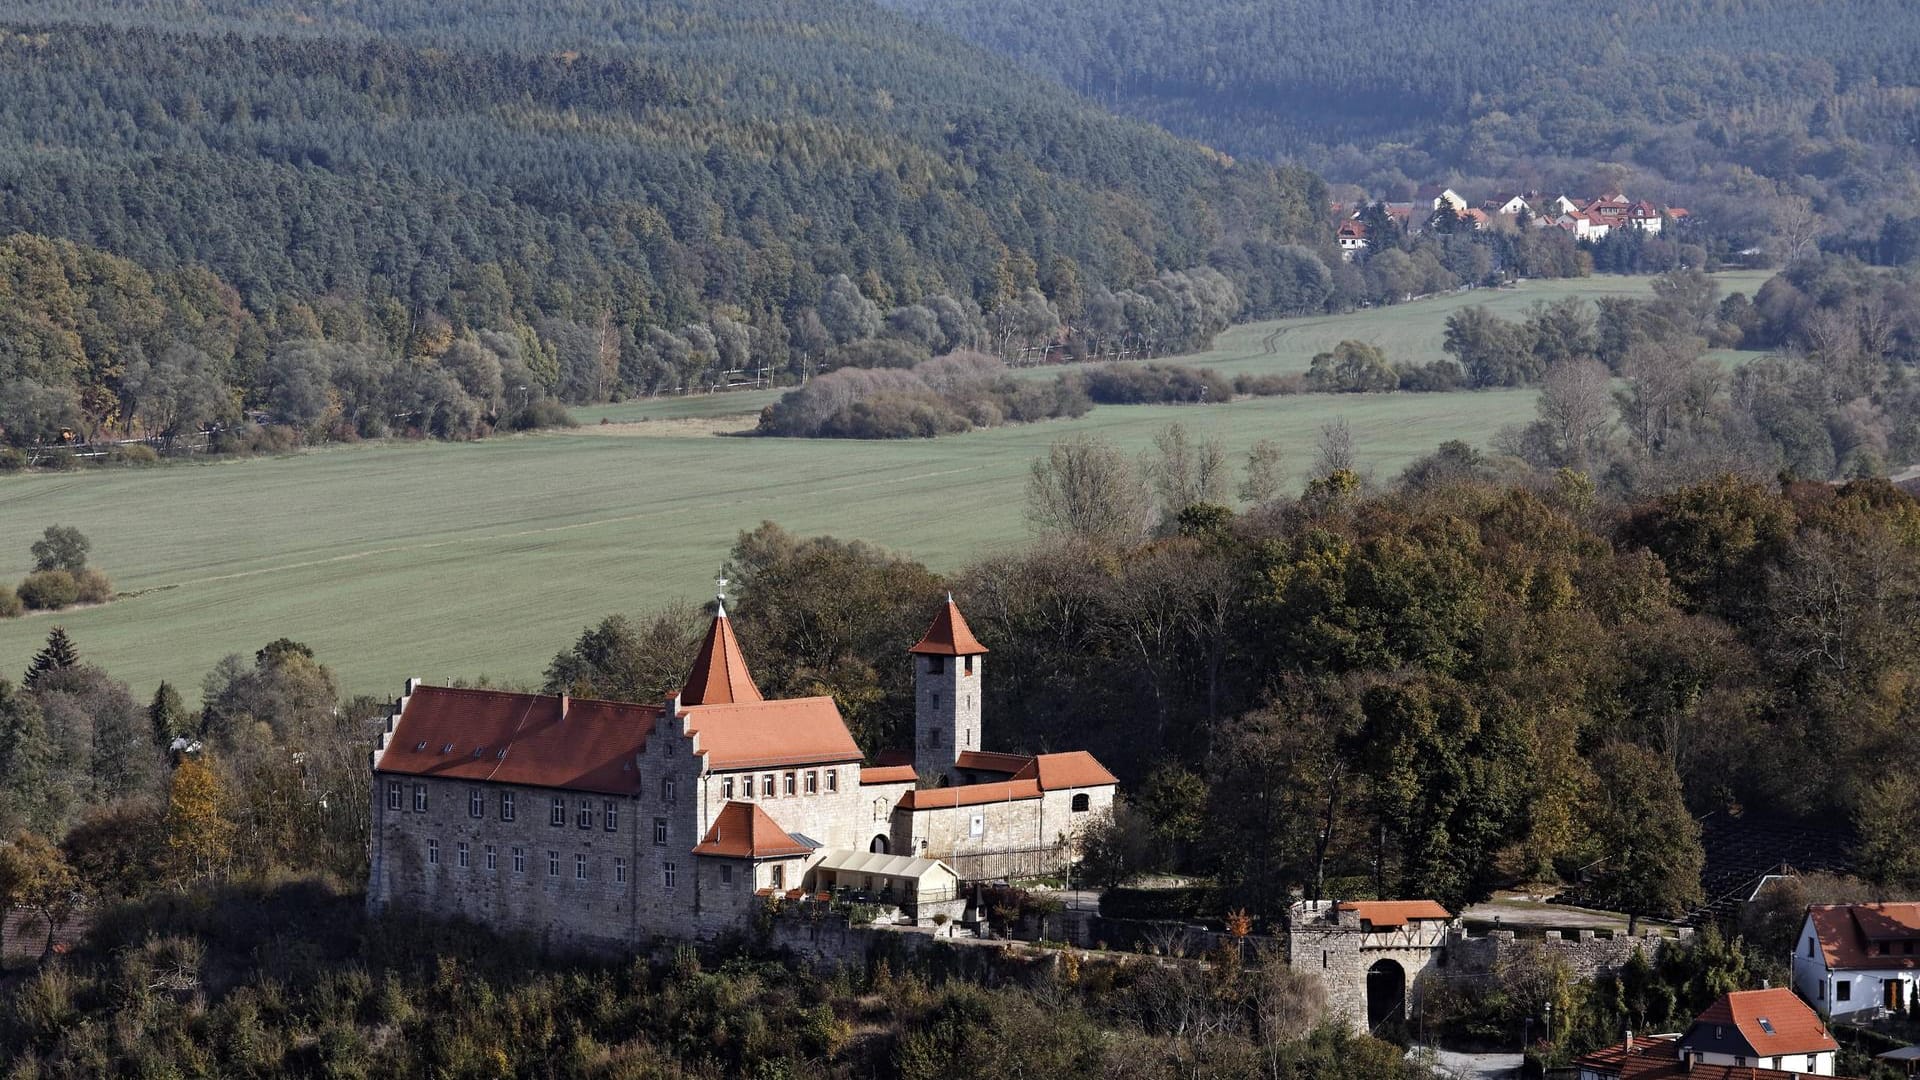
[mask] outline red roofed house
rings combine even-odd
[[[831,696],[768,700],[758,691],[722,604],[681,691],[666,703],[646,705],[408,684],[372,756],[372,838],[368,905],[376,911],[395,906],[454,914],[572,946],[633,949],[657,937],[707,938],[741,926],[766,896],[846,887],[894,902],[921,921],[965,907],[957,876],[941,858],[964,855],[982,873],[1000,873],[996,855],[1027,863],[1072,858],[1072,840],[1092,814],[1112,806],[1115,778],[1086,754],[1000,755],[979,752],[982,647],[950,600],[913,653],[916,673],[916,766],[899,761],[867,767]],[[947,787],[919,791],[921,779]]]
[[[1582,1057],[1578,1062],[1580,1080],[1784,1080],[1798,1076],[1833,1076],[1838,1045],[1814,1011],[1787,989],[1779,988],[1726,993],[1701,1013],[1684,1034],[1635,1039],[1633,1035]]]
[[[1338,227],[1336,237],[1343,259],[1351,262],[1356,252],[1363,250],[1368,246],[1369,228],[1365,222],[1354,217],[1340,223]]]
[[[1920,902],[1809,906],[1793,955],[1793,987],[1800,997],[1833,1020],[1906,1007],[1915,1000],[1916,984],[1920,984]]]

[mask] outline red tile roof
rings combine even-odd
[[[988,651],[974,636],[956,605],[950,596],[922,639],[908,651],[917,654],[950,656],[981,655]]]
[[[378,772],[630,795],[639,785],[639,773],[632,768],[632,758],[642,751],[660,711],[660,707],[495,691],[418,686],[404,701],[403,711],[374,766]]]
[[[753,682],[737,639],[723,606],[715,616],[680,696],[682,705],[712,705],[762,701],[763,697]]]
[[[1808,916],[1813,922],[1828,968],[1835,970],[1920,970],[1920,955],[1904,953],[1904,941],[1914,941],[1916,950],[1920,950],[1920,902],[1809,906]],[[1881,950],[1889,942],[1901,942],[1901,951]]]
[[[1040,797],[1041,790],[1037,781],[1031,779],[915,790],[904,793],[899,806],[909,810],[919,810],[979,805]]]
[[[1622,1040],[1577,1059],[1582,1071],[1620,1080],[1787,1080],[1807,1073],[1752,1067],[1694,1063],[1689,1067],[1681,1058],[1672,1037],[1636,1038],[1630,1050]]]
[[[710,769],[722,770],[776,766],[859,762],[863,756],[830,696],[767,701],[757,700],[739,704],[705,705],[682,709],[689,734],[698,735],[698,746]]]
[[[904,765],[863,767],[860,774],[861,784],[885,784],[905,782],[912,783],[917,781],[918,777],[914,767],[910,765]]]
[[[1021,775],[1033,765],[1034,759],[1028,755],[978,751],[962,751],[956,756],[955,767],[962,770],[1003,773],[1010,777]]]
[[[1364,921],[1376,927],[1392,927],[1405,925],[1408,921],[1423,920],[1450,920],[1453,916],[1438,902],[1430,900],[1409,900],[1405,901],[1355,901],[1343,902],[1338,905],[1339,910],[1355,912]]]
[[[1703,1025],[1735,1028],[1752,1052],[1752,1056],[1765,1058],[1838,1050],[1838,1045],[1812,1009],[1787,988],[1762,989],[1724,994],[1697,1017],[1694,1025],[1680,1041],[1682,1045],[1705,1049],[1696,1039],[1704,1038]]]
[[[1341,223],[1337,231],[1337,236],[1343,238],[1364,239],[1368,236],[1369,230],[1365,222],[1357,220],[1349,220]]]
[[[786,832],[757,804],[729,800],[721,809],[703,840],[691,850],[694,854],[730,858],[762,858],[804,856],[811,853],[812,849],[796,840]]]
[[[1085,751],[1038,755],[1034,760],[1039,786],[1045,791],[1117,785],[1117,779],[1091,754]]]

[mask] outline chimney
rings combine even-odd
[[[1629,1055],[1633,1051],[1634,1043],[1632,1029],[1626,1029],[1625,1050]]]
[[[1761,990],[1770,989],[1770,979],[1766,978],[1761,978]]]
[[[564,693],[559,696],[559,710],[561,719],[565,720],[570,704],[570,694]]]

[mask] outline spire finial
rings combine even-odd
[[[725,589],[729,583],[729,579],[723,575],[716,579],[716,585],[717,617],[726,618],[725,599]]]

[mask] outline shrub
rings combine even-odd
[[[74,575],[77,588],[79,602],[88,603],[104,603],[112,598],[113,590],[109,578],[100,570],[93,568],[87,568]]]
[[[503,426],[510,430],[521,431],[558,427],[576,427],[577,423],[562,403],[553,398],[542,398],[528,402],[523,408],[512,413]]]
[[[1083,376],[1086,395],[1092,402],[1100,404],[1138,404],[1224,402],[1230,400],[1234,392],[1234,384],[1212,369],[1148,363],[1143,365],[1120,365],[1088,372]]]
[[[55,471],[70,471],[77,466],[78,460],[72,452],[64,449],[53,449],[39,456],[37,462],[40,467]]]
[[[1305,377],[1298,373],[1277,374],[1270,373],[1257,375],[1238,375],[1234,381],[1235,393],[1251,396],[1276,396],[1303,393],[1305,388]]]
[[[19,616],[24,611],[24,606],[12,587],[0,583],[0,618],[11,618]]]
[[[109,454],[107,460],[118,465],[143,466],[155,464],[160,460],[160,455],[151,447],[141,443],[115,447]]]
[[[38,610],[58,610],[69,606],[78,601],[80,594],[79,584],[74,575],[67,570],[46,570],[29,574],[17,589],[18,598],[27,608]]]
[[[17,448],[0,448],[0,472],[8,473],[21,471],[29,466],[29,458],[25,452]]]

